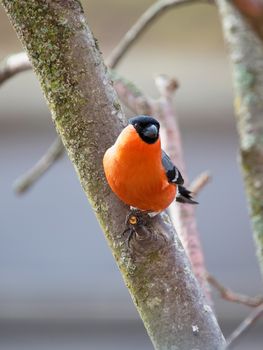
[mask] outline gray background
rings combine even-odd
[[[0,89],[0,241],[0,348],[4,350],[35,349],[147,349],[152,348],[115,264],[99,226],[81,189],[69,160],[64,156],[25,196],[17,197],[12,191],[13,181],[40,157],[55,137],[55,132],[37,81],[30,71],[11,80]],[[255,295],[261,291],[261,280],[255,255],[242,181],[237,163],[238,143],[233,114],[230,73],[215,7],[201,5],[175,10],[166,15],[140,40],[120,66],[119,72],[136,82],[142,89],[153,96],[157,96],[152,77],[155,73],[164,73],[177,77],[181,85],[176,95],[175,102],[181,128],[188,171],[191,179],[208,168],[213,176],[213,180],[200,195],[197,217],[208,270],[226,285],[240,292]],[[101,43],[101,48],[105,56],[138,16],[153,1],[108,1],[106,5],[103,1],[83,1],[93,31]],[[216,310],[221,323],[227,335],[248,313],[250,309],[222,301],[215,296]],[[0,58],[22,49],[2,9],[0,9]],[[262,349],[261,322],[237,345],[237,349]]]

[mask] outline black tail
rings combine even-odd
[[[194,204],[198,204],[198,202],[197,202],[192,199],[191,192],[184,187],[180,185],[178,185],[178,193],[176,199],[177,202],[183,203]]]

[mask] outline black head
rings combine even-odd
[[[154,143],[158,140],[159,134],[159,130],[160,126],[158,121],[155,119],[151,117],[142,115],[140,115],[129,119],[129,124],[133,125],[133,126],[143,141],[144,141],[149,144],[153,144]]]

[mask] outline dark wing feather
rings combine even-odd
[[[176,199],[177,202],[184,203],[193,204],[197,204],[199,203],[192,199],[192,197],[191,192],[184,187],[180,185],[178,187],[178,193]]]
[[[184,181],[182,175],[172,162],[168,155],[162,150],[162,164],[165,170],[167,178],[170,183],[178,184],[179,185],[183,185]]]

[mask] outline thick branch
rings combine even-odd
[[[248,21],[234,6],[231,1],[223,0],[217,0],[222,20],[225,39],[228,45],[233,71],[233,79],[235,95],[235,109],[240,141],[240,151],[241,163],[247,196],[249,203],[254,235],[257,251],[262,273],[263,275],[263,117],[263,41]]]
[[[107,61],[107,65],[112,68],[115,68],[116,66],[129,49],[134,43],[153,22],[160,16],[173,7],[184,5],[196,2],[196,0],[160,0],[155,2],[152,6],[148,8],[128,31],[119,43],[112,52],[110,56]],[[206,1],[209,2],[209,0]]]
[[[153,219],[147,218],[142,228],[145,232],[140,241],[133,241],[132,250],[129,250],[121,233],[123,229],[128,208],[116,198],[109,188],[105,180],[102,164],[102,160],[105,150],[113,144],[124,124],[124,118],[115,93],[109,79],[96,43],[89,29],[80,4],[77,0],[60,0],[54,1],[30,0],[2,0],[18,35],[27,51],[39,80],[52,113],[53,120],[78,174],[81,184],[91,203],[105,234],[124,279],[156,349],[165,350],[175,348],[182,350],[197,348],[204,350],[221,349],[224,344],[223,337],[211,309],[204,304],[201,291],[190,269],[188,261],[176,234],[166,214],[160,215]]]

